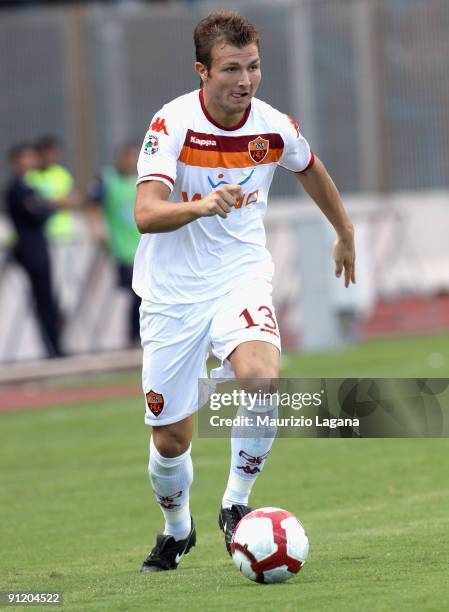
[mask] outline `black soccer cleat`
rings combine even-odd
[[[218,519],[220,529],[225,533],[225,543],[227,551],[231,556],[231,551],[230,546],[233,533],[239,522],[245,515],[252,511],[251,508],[245,505],[232,505],[232,508],[221,508]]]
[[[180,562],[183,556],[189,552],[192,547],[196,545],[196,531],[193,519],[191,516],[191,530],[186,539],[177,541],[173,536],[161,534],[157,534],[157,540],[156,545],[151,551],[148,556],[144,561],[141,568],[142,573],[158,572],[160,571],[175,570]]]

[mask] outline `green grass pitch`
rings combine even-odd
[[[149,430],[144,425],[141,398],[0,415],[0,491],[2,496],[0,530],[0,590],[64,591],[64,611],[228,611],[234,609],[255,611],[436,611],[449,610],[449,439],[340,440],[278,439],[250,500],[253,507],[276,505],[296,513],[307,527],[311,546],[308,562],[298,576],[283,585],[261,585],[248,581],[237,571],[227,554],[217,524],[218,507],[227,477],[229,456],[227,440],[195,439],[193,444],[194,478],[190,504],[199,530],[197,545],[183,560],[177,572],[141,576],[138,569],[162,525],[162,516],[152,497],[146,471]],[[307,357],[288,356],[283,372],[287,376],[447,376],[449,353],[448,336],[372,343],[339,354]],[[446,367],[434,369],[445,360]]]

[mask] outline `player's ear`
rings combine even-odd
[[[195,62],[194,66],[195,70],[199,76],[203,84],[207,81],[208,75],[208,71],[205,65],[199,62]]]

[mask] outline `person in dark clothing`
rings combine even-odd
[[[62,324],[58,306],[53,292],[49,251],[44,231],[45,223],[57,208],[64,206],[64,202],[54,202],[43,200],[34,189],[29,186],[25,179],[26,173],[36,168],[38,164],[38,155],[32,145],[26,143],[14,146],[9,153],[9,159],[13,175],[6,188],[5,195],[6,211],[12,222],[17,235],[17,239],[14,249],[14,256],[16,260],[23,268],[29,279],[34,300],[36,314],[41,334],[49,357],[58,357],[63,355],[60,342],[60,333]]]

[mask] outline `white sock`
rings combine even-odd
[[[177,457],[169,458],[161,456],[154,444],[152,436],[150,442],[150,457],[148,469],[152,487],[165,519],[164,534],[172,535],[177,540],[185,539],[191,531],[191,520],[189,506],[189,490],[193,480],[193,469],[191,457],[191,444],[185,452]]]
[[[233,505],[247,505],[253,484],[262,470],[276,435],[277,426],[254,426],[234,426],[231,433],[231,466],[227,486],[222,499],[222,508],[229,508]],[[258,414],[272,418],[277,418],[277,406],[263,401],[259,401],[254,404],[254,409],[250,411],[241,405],[236,416],[249,416],[254,417]]]

